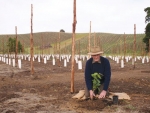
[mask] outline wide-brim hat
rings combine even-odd
[[[104,52],[102,51],[101,51],[99,47],[91,47],[90,52],[89,51],[88,55],[93,55],[102,54]]]

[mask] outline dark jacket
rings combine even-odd
[[[111,69],[110,64],[108,59],[101,56],[100,57],[100,63],[97,62],[93,63],[92,64],[93,58],[91,58],[88,60],[87,60],[85,68],[85,79],[86,85],[88,89],[88,90],[92,90],[92,79],[93,79],[91,75],[91,74],[96,73],[94,72],[100,73],[104,75],[102,81],[101,79],[101,84],[104,84],[103,90],[107,91],[110,81],[111,73]]]

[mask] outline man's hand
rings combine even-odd
[[[101,98],[105,98],[106,94],[106,92],[107,91],[103,90],[102,91],[98,97],[100,99]]]
[[[93,91],[91,89],[90,91],[90,97],[92,101],[93,99],[93,98],[95,95]]]

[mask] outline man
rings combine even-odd
[[[92,100],[95,95],[93,89],[93,85],[92,81],[93,79],[91,75],[91,74],[96,73],[100,73],[104,76],[103,77],[101,81],[101,86],[100,86],[102,90],[102,92],[101,90],[98,96],[99,100],[101,98],[105,98],[106,96],[106,95],[109,85],[111,77],[111,69],[110,65],[109,60],[101,56],[102,52],[99,47],[92,47],[90,53],[87,54],[92,56],[91,57],[89,60],[87,60],[85,68],[85,79],[86,85],[85,94],[86,98],[90,97]]]

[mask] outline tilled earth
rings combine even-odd
[[[145,63],[143,64],[141,60],[137,60],[135,64],[135,69],[129,60],[129,62],[125,64],[125,68],[120,68],[120,64],[117,64],[114,60],[109,59],[111,64],[112,74],[110,85],[110,92],[124,92],[128,94],[131,98],[131,100],[119,100],[118,106],[113,104],[112,100],[108,99],[83,100],[73,99],[71,98],[79,92],[79,90],[83,90],[85,86],[84,77],[84,68],[86,60],[83,63],[83,70],[77,70],[77,64],[75,64],[74,84],[75,92],[70,94],[71,74],[71,64],[67,62],[67,67],[63,67],[63,59],[60,63],[56,61],[56,65],[52,65],[52,59],[48,60],[47,64],[37,62],[37,58],[34,63],[34,70],[35,72],[33,76],[31,76],[30,71],[30,62],[28,61],[22,60],[22,68],[20,69],[17,67],[13,67],[4,63],[0,61],[0,113],[58,113],[56,112],[63,113],[107,113],[111,112],[120,113],[125,113],[129,112],[136,113],[150,113],[150,63]]]

